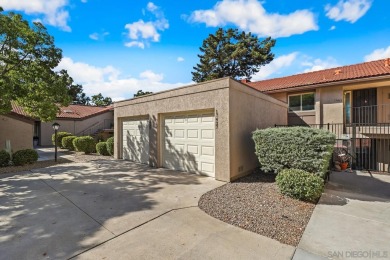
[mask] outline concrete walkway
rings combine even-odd
[[[55,148],[53,147],[35,147],[34,150],[37,151],[38,155],[38,161],[54,160],[55,156]],[[63,158],[72,157],[72,155],[68,155],[59,150],[57,152],[57,158]]]
[[[230,225],[210,217],[197,207],[198,200],[202,194],[223,184],[211,178],[162,169],[152,169],[146,166],[123,161],[102,160],[98,162],[64,164],[17,174],[0,175],[0,259],[67,259],[71,258],[90,259],[292,259],[295,248]]]
[[[315,209],[308,225],[303,235],[293,259],[390,259],[390,175],[371,175],[366,172],[336,172],[331,174],[330,182],[326,185],[326,190]]]

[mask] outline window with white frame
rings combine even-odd
[[[316,93],[312,92],[310,93],[294,94],[288,96],[289,112],[310,111],[314,110],[315,104],[315,94]]]

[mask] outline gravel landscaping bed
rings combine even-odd
[[[200,198],[199,207],[208,214],[222,221],[279,241],[279,242],[293,246],[297,246],[315,207],[315,204],[297,200],[284,196],[279,192],[275,182],[275,176],[272,174],[265,174],[258,170],[253,173],[238,180],[224,185],[205,194]]]
[[[113,160],[114,158],[110,156],[102,156],[94,153],[87,155],[81,152],[77,152],[60,149],[59,150],[62,154],[66,155],[66,158],[58,158],[57,162],[53,161],[55,160],[38,161],[33,164],[29,164],[22,166],[16,166],[0,167],[0,174],[11,173],[15,172],[28,171],[34,169],[44,168],[55,165],[60,164],[75,162],[79,162],[79,163],[92,161],[97,160]]]

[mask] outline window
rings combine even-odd
[[[314,110],[315,101],[314,94],[315,93],[303,93],[305,94],[291,95],[288,97],[289,105],[289,110],[290,112],[299,111],[307,111]]]

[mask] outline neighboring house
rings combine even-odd
[[[153,166],[198,173],[214,177],[218,180],[231,181],[250,172],[259,165],[255,152],[252,132],[258,128],[272,127],[276,124],[287,124],[287,104],[271,97],[230,78],[223,78],[193,85],[122,101],[114,103],[115,139],[115,158],[121,158],[147,164]]]
[[[12,112],[6,115],[0,115],[0,150],[7,149],[14,151],[22,149],[33,148],[34,124],[34,119],[30,118],[25,112],[18,107],[13,104],[13,108]]]
[[[104,129],[113,129],[113,110],[112,106],[106,107],[77,105],[71,105],[67,107],[61,107],[60,112],[57,116],[56,122],[60,124],[60,128],[59,131],[71,133],[77,136],[88,135],[93,135]],[[52,122],[47,123],[41,122],[36,122],[39,134],[38,136],[40,141],[38,145],[45,146],[52,145],[51,137],[53,133]]]
[[[33,148],[33,138],[38,139],[38,146],[48,146],[52,145],[51,137],[54,132],[52,128],[54,122],[44,122],[31,118],[24,112],[22,108],[13,103],[11,113],[0,116],[0,149],[6,148],[6,143],[9,139],[13,151],[29,148]],[[93,135],[102,130],[103,129],[110,129],[112,133],[113,125],[113,107],[102,107],[78,105],[71,105],[67,107],[61,107],[59,112],[55,121],[61,125],[59,131],[69,132],[77,136],[84,135]]]
[[[355,166],[359,168],[383,171],[389,171],[390,155],[390,58],[375,61],[323,70],[284,77],[254,82],[247,82],[248,85],[275,98],[288,103],[289,107],[288,114],[288,125],[308,125],[315,127],[328,129],[336,134],[339,139],[350,140],[349,143]]]

